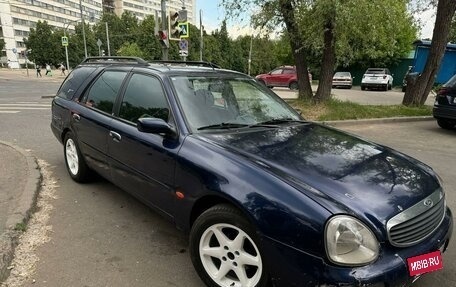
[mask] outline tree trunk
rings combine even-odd
[[[306,51],[303,46],[304,42],[295,21],[294,10],[292,3],[288,0],[280,0],[280,10],[288,32],[290,36],[290,43],[295,61],[298,81],[299,91],[299,99],[312,99],[313,95],[311,87],[310,80],[308,74],[308,66],[305,53]]]
[[[315,102],[323,102],[329,100],[331,96],[331,91],[333,74],[335,62],[335,38],[334,34],[335,20],[335,6],[334,9],[330,13],[324,27],[324,46],[322,59],[322,63],[320,73],[320,79],[316,95],[314,99]]]
[[[408,106],[420,106],[424,104],[434,84],[435,78],[439,70],[442,58],[443,58],[447,44],[448,39],[451,26],[451,22],[456,10],[456,0],[439,0],[438,3],[435,25],[433,32],[432,42],[426,64],[422,74],[418,76],[418,79],[414,82],[407,83],[407,87],[402,104]]]

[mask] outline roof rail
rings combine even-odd
[[[135,62],[138,64],[148,65],[148,62],[138,57],[117,56],[100,56],[98,57],[88,57],[83,60],[82,63],[128,63]]]
[[[220,69],[221,67],[213,63],[204,61],[191,61],[173,60],[155,60],[150,62],[151,63],[155,63],[167,65],[166,64],[172,65],[170,64],[178,64],[196,66],[200,66],[209,67],[213,69]]]

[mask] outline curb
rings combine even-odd
[[[428,121],[433,120],[435,119],[431,116],[417,116],[413,117],[403,117],[381,118],[367,119],[353,120],[331,121],[325,121],[317,122],[324,125],[327,125],[337,127],[346,126],[359,125],[372,124],[395,123],[405,122],[424,121]]]
[[[14,214],[13,214],[7,218],[6,226],[6,231],[2,234],[0,234],[0,282],[3,282],[9,275],[10,271],[9,267],[14,257],[14,252],[18,242],[19,237],[23,231],[15,230],[16,224],[21,223],[27,224],[36,206],[37,198],[42,179],[40,169],[36,158],[19,147],[7,142],[0,141],[0,144],[11,148],[23,155],[27,163],[28,177],[22,180],[26,180],[25,188],[24,189],[20,196],[18,206]]]

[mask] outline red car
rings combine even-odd
[[[298,90],[298,84],[296,70],[296,66],[282,66],[277,68],[266,74],[260,74],[255,77],[257,80],[270,88],[277,87],[288,87],[292,90]],[[309,71],[309,78],[312,82],[312,76]]]

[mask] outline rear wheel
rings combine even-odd
[[[442,119],[438,119],[437,122],[440,127],[444,129],[453,129],[455,126],[456,125],[456,121]]]
[[[64,143],[64,154],[66,166],[68,172],[74,181],[78,182],[85,182],[89,180],[90,171],[83,157],[82,156],[76,141],[72,133],[68,132],[65,136]]]
[[[386,91],[388,91],[389,87],[389,84],[387,84],[383,86],[383,90]]]
[[[216,205],[206,211],[197,218],[191,230],[190,237],[190,253],[193,264],[197,272],[205,284],[212,287],[238,286],[247,287],[264,287],[269,286],[269,280],[258,239],[255,231],[246,219],[242,216],[241,212],[229,205]]]
[[[298,90],[299,87],[297,82],[292,82],[289,84],[289,88],[292,90]]]

